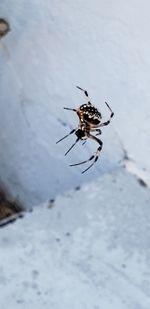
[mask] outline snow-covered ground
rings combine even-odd
[[[10,23],[11,31],[0,41],[0,143],[1,147],[0,158],[0,181],[14,196],[20,198],[26,206],[36,205],[72,187],[98,177],[104,172],[115,169],[122,156],[121,141],[131,157],[133,157],[140,168],[150,171],[150,162],[147,158],[150,151],[149,121],[150,113],[149,103],[150,99],[150,90],[149,35],[150,23],[149,14],[150,4],[148,0],[134,0],[130,1],[108,0],[82,0],[72,1],[68,0],[58,1],[24,0],[6,1],[0,1],[0,15]],[[75,107],[85,102],[83,94],[75,88],[76,84],[88,90],[92,101],[102,112],[105,120],[109,117],[109,112],[103,102],[108,101],[115,113],[115,117],[109,127],[104,128],[102,137],[104,144],[101,160],[93,170],[81,177],[79,168],[69,168],[68,164],[89,157],[96,147],[95,143],[88,143],[82,148],[79,144],[67,157],[63,157],[65,152],[75,138],[71,137],[57,146],[55,142],[78,124],[77,116],[70,112],[63,110],[63,106]]]
[[[149,38],[150,20],[149,16],[150,4],[149,0],[129,0],[125,1],[113,0],[78,0],[74,1],[6,0],[0,2],[0,17],[5,18],[10,24],[11,31],[0,41],[0,182],[12,195],[20,200],[28,207],[35,205],[33,212],[26,213],[23,219],[19,219],[14,223],[0,229],[0,308],[5,309],[27,308],[50,309],[150,309],[150,303],[150,163],[149,157],[150,149],[150,86],[150,60],[149,56],[150,42]],[[81,176],[82,167],[69,167],[69,163],[75,163],[89,157],[98,145],[88,142],[83,146],[79,144],[68,156],[64,157],[65,152],[74,140],[74,135],[56,146],[56,141],[77,126],[77,116],[63,109],[64,106],[75,107],[85,102],[84,94],[76,88],[76,84],[87,89],[92,101],[102,112],[105,120],[110,116],[104,102],[108,101],[115,113],[112,123],[103,130],[102,138],[104,145],[100,159],[90,171]],[[47,202],[54,197],[54,203]]]
[[[0,308],[13,309],[19,308],[23,309],[32,308],[40,309],[44,308],[63,309],[146,309],[150,309],[150,213],[149,209],[150,201],[150,191],[140,185],[136,178],[129,175],[124,169],[120,169],[106,175],[95,182],[87,184],[80,188],[66,192],[63,196],[57,196],[52,208],[42,205],[30,213],[26,214],[24,219],[18,219],[15,223],[0,230],[0,246],[1,250],[0,257]]]

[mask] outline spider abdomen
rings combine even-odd
[[[93,106],[90,104],[84,104],[80,106],[79,111],[78,113],[80,118],[81,122],[86,122],[90,124],[91,125],[92,125],[96,126],[100,124],[101,120],[102,117],[100,112]]]

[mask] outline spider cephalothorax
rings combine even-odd
[[[81,105],[79,108],[75,109],[64,107],[64,109],[69,110],[76,112],[79,118],[79,125],[77,129],[74,129],[68,134],[62,138],[56,143],[58,143],[67,137],[71,134],[76,133],[74,134],[78,137],[74,143],[68,150],[65,154],[66,156],[68,153],[75,145],[79,140],[85,140],[88,138],[95,140],[99,145],[95,154],[91,156],[88,160],[82,161],[82,162],[70,165],[70,166],[74,166],[86,163],[93,160],[93,161],[89,167],[85,169],[82,173],[86,172],[87,170],[93,166],[93,165],[98,159],[103,144],[101,140],[91,133],[92,132],[97,134],[95,135],[100,135],[101,133],[101,129],[99,128],[109,124],[114,114],[111,109],[107,102],[105,102],[111,113],[108,121],[101,123],[102,118],[101,113],[93,106],[89,100],[88,93],[87,91],[77,86],[77,88],[84,92],[84,93],[88,99],[88,103]]]

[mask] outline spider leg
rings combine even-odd
[[[83,174],[92,167],[97,160],[96,161],[94,160],[92,164],[87,168],[83,171],[80,173]]]
[[[105,122],[100,124],[100,127],[106,126],[110,123],[111,119],[114,115],[114,113],[107,102],[105,102],[105,103],[109,109],[111,113],[110,116],[109,120]]]
[[[74,133],[76,130],[77,129],[73,129],[70,133],[65,136],[56,142],[56,144],[60,142],[66,138],[70,135]]]
[[[88,93],[87,91],[78,86],[76,86],[79,90],[83,91],[85,95],[88,99],[89,100],[88,103],[91,104]]]
[[[88,134],[88,137],[98,142],[99,144],[99,146],[96,152],[95,156],[93,155],[94,158],[95,157],[94,161],[92,163],[89,167],[82,171],[82,174],[86,172],[88,170],[95,164],[99,157],[100,153],[102,149],[103,143],[101,140],[94,136],[90,134]]]
[[[90,134],[88,134],[88,137],[96,141],[97,143],[98,141],[99,146],[96,152],[96,154],[91,156],[88,160],[82,161],[82,162],[70,165],[71,166],[75,166],[83,164],[88,162],[94,159],[94,160],[90,166],[84,170],[83,169],[82,174],[86,172],[88,170],[95,164],[99,157],[100,153],[102,149],[102,145],[103,145],[102,141],[96,137]]]
[[[96,136],[99,135],[101,135],[101,130],[96,130],[100,132],[96,134]]]
[[[68,110],[76,112],[77,110],[76,109],[72,109],[67,107],[64,107],[65,110]]]
[[[93,128],[91,128],[90,132],[91,130],[94,134],[95,131],[99,133],[95,134],[98,135],[102,134],[102,133],[101,129]]]
[[[77,138],[75,142],[73,144],[68,150],[65,154],[65,157],[75,145],[79,140],[79,138]]]
[[[94,160],[94,155],[93,155],[88,159],[87,160],[74,164],[69,165],[71,166],[75,166],[83,164],[88,162],[92,160],[93,158]]]

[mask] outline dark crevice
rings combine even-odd
[[[10,30],[10,26],[8,22],[9,21],[4,20],[6,19],[0,18],[0,38],[1,38],[7,34]]]
[[[14,222],[18,217],[22,217],[25,210],[25,208],[17,201],[13,201],[9,198],[7,197],[7,193],[3,190],[1,188],[0,193],[0,227],[4,226],[9,223]]]

